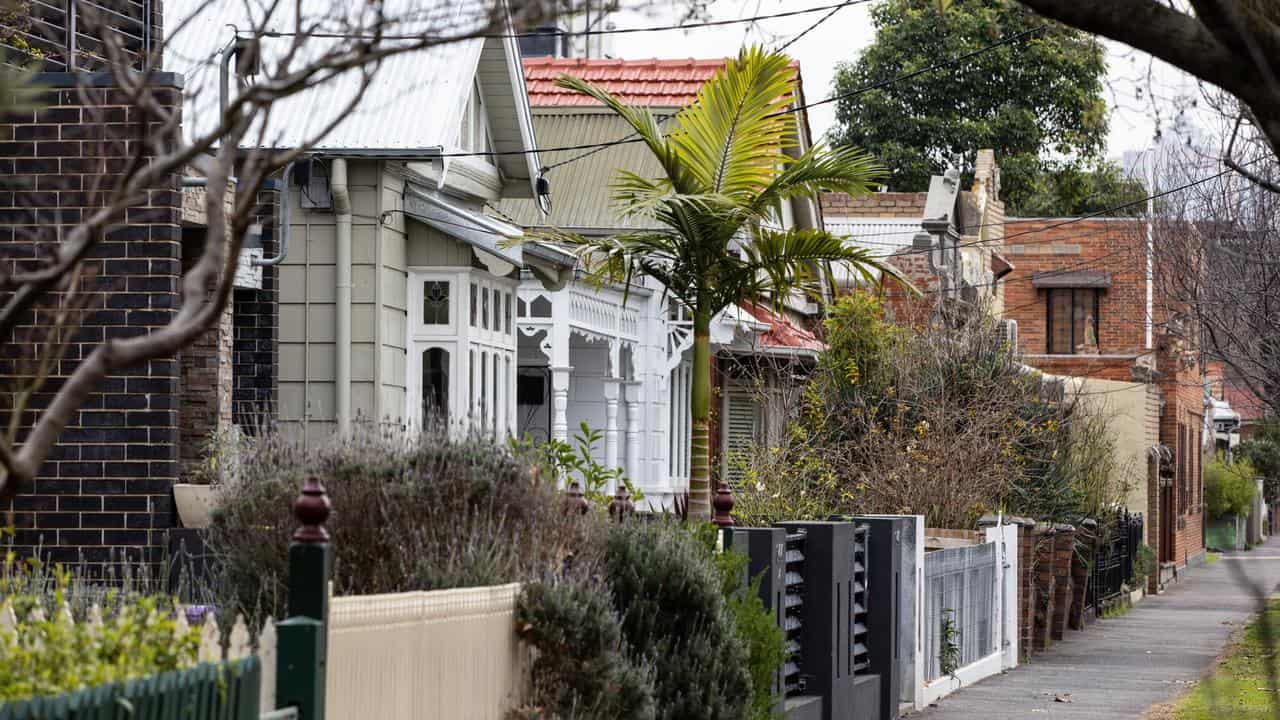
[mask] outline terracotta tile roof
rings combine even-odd
[[[766,347],[778,347],[819,351],[825,348],[824,343],[818,339],[812,331],[802,327],[786,316],[774,312],[762,305],[744,302],[739,306],[762,323],[770,326],[770,329],[761,336],[761,344]]]
[[[703,83],[710,79],[726,62],[726,58],[706,59],[655,59],[633,60],[535,57],[523,59],[526,83],[531,106],[598,106],[595,100],[572,91],[556,87],[553,82],[562,75],[567,74],[587,80],[601,86],[627,103],[655,107],[680,108],[692,102]]]

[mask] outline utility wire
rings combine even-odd
[[[827,14],[820,18],[801,32],[777,48],[774,52],[782,52],[828,20],[840,10],[843,9],[844,5],[840,5],[832,8]]]
[[[789,107],[766,116],[773,117],[784,114],[801,112],[811,108],[850,98],[920,76],[933,71],[954,65],[976,56],[1022,40],[1045,30],[1048,26],[1041,25],[1009,36],[991,44],[917,70],[810,103]],[[565,152],[600,149],[628,143],[642,142],[642,138],[628,137],[603,143],[588,143],[575,145],[500,151],[465,151],[439,154],[433,157],[478,157],[515,156],[536,153]]]
[[[734,25],[834,10],[852,5],[865,4],[872,0],[846,0],[839,3],[741,18],[706,21],[702,22],[626,28],[592,29],[577,31],[559,31],[556,35],[579,36],[591,36],[656,32]],[[397,34],[365,35],[353,33],[290,31],[267,31],[252,34],[261,37],[281,37],[304,36],[310,38],[339,39],[415,40],[432,39],[428,34]],[[532,32],[476,34],[467,38],[500,39],[513,39],[545,37],[550,33]]]

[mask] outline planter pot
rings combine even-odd
[[[173,486],[174,501],[182,526],[186,528],[206,528],[210,523],[216,492],[215,486],[198,484],[178,483]]]

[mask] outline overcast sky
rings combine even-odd
[[[1156,115],[1148,96],[1152,83],[1163,125],[1168,131],[1181,105],[1177,98],[1195,96],[1197,86],[1179,72],[1157,63],[1148,77],[1149,57],[1119,45],[1109,45],[1109,81],[1106,93],[1113,108],[1107,154],[1118,158],[1124,151],[1147,149],[1156,128]],[[776,48],[804,30],[826,13],[816,13],[744,24],[679,31],[610,35],[611,56],[628,58],[703,58],[731,55],[746,41]],[[836,63],[854,59],[874,38],[868,5],[855,5],[844,8],[789,47],[788,52],[800,61],[806,100],[810,103],[830,95]],[[831,4],[830,0],[714,0],[707,6],[712,19],[734,19]],[[646,12],[624,11],[617,13],[613,22],[618,28],[670,23],[676,19],[669,0],[657,0]],[[810,123],[815,135],[822,135],[834,121],[835,103],[811,109]]]

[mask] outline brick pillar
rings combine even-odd
[[[1051,628],[1051,634],[1054,641],[1063,639],[1071,606],[1074,586],[1072,572],[1074,549],[1075,529],[1070,525],[1058,525],[1053,544],[1053,570],[1055,578],[1054,598]]]
[[[1018,551],[1018,628],[1020,660],[1029,658],[1032,647],[1032,638],[1035,622],[1036,593],[1035,570],[1035,548],[1038,541],[1034,521],[1018,518],[1014,520],[1020,525]]]
[[[101,563],[119,558],[111,549],[128,548],[131,556],[158,562],[166,528],[172,526],[171,487],[177,477],[178,417],[178,366],[174,358],[161,358],[105,378],[62,434],[59,444],[29,490],[14,500],[16,541],[25,551],[40,545],[45,556],[55,561]],[[48,89],[41,97],[41,109],[8,114],[0,125],[0,262],[22,269],[101,202],[95,190],[111,185],[141,136],[156,132],[114,86],[110,74],[40,73],[33,80]],[[106,339],[132,337],[167,324],[178,306],[181,247],[178,178],[173,176],[155,186],[108,231],[90,257],[92,301],[59,367],[32,403],[36,409],[44,405],[80,360]],[[152,78],[157,103],[174,108],[181,103],[181,77],[161,72]],[[27,329],[19,328],[18,338],[5,338],[9,353],[33,352],[19,343]],[[6,371],[12,370],[12,355],[6,355]]]
[[[1034,550],[1036,559],[1034,601],[1034,620],[1031,646],[1033,650],[1043,650],[1050,646],[1052,641],[1051,627],[1056,593],[1056,578],[1054,557],[1056,532],[1055,527],[1037,524],[1035,532],[1036,540]]]

